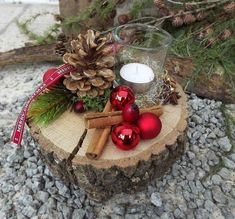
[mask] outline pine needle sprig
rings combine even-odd
[[[88,7],[82,12],[77,16],[72,16],[68,17],[64,20],[63,25],[67,27],[73,27],[74,25],[78,26],[83,24],[81,23],[84,21],[86,21],[93,17],[92,16],[96,14],[100,15],[101,18],[104,19],[108,17],[116,7],[117,5],[117,1],[115,0],[106,1],[106,2],[105,6],[102,1],[98,0],[96,0],[93,4]]]
[[[75,102],[81,99],[84,103],[86,110],[91,110],[97,112],[101,112],[108,100],[110,95],[110,89],[105,90],[104,96],[100,96],[94,97],[86,96],[80,99],[77,95],[72,94],[71,91],[67,90],[63,84],[59,84],[41,95],[31,104],[28,113],[28,119],[34,123],[38,125],[47,125],[55,120],[60,116],[66,111],[72,108]]]
[[[41,125],[46,125],[58,118],[61,114],[67,110],[73,105],[74,101],[73,94],[67,90],[61,85],[59,85],[44,93],[37,98],[31,105],[28,114],[28,118],[31,120],[36,124]]]
[[[152,7],[154,5],[154,1],[152,0],[139,0],[134,3],[130,12],[130,15],[134,16],[132,17],[134,18],[138,17],[138,16],[144,9]]]
[[[208,26],[207,21],[193,24],[189,27],[184,27],[177,31],[172,34],[176,40],[171,52],[175,55],[186,58],[191,58],[194,60],[195,68],[193,73],[189,77],[187,83],[191,84],[195,83],[198,76],[203,73],[209,78],[216,70],[217,66],[222,66],[224,71],[222,72],[222,76],[228,84],[229,87],[234,88],[235,86],[235,75],[234,71],[235,67],[235,39],[234,35],[225,41],[220,40],[220,36],[224,29],[227,28],[233,30],[235,29],[235,19],[231,18],[221,17],[214,22],[213,23],[213,32],[209,34],[202,40],[197,40],[196,33],[204,28]],[[212,46],[208,46],[208,40],[211,38],[215,39],[215,44]]]
[[[101,8],[97,9],[97,13],[99,13],[103,19],[105,19],[111,14],[114,9],[115,11],[115,9],[117,5],[117,0],[111,0],[107,1],[105,6],[101,6]]]
[[[110,95],[110,90],[109,89],[105,90],[105,91],[103,96],[92,97],[86,96],[82,98],[83,101],[85,105],[87,111],[88,110],[92,110],[96,111],[101,112],[103,111],[104,107],[108,100]]]

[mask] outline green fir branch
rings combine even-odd
[[[58,118],[61,114],[67,110],[73,105],[74,101],[73,95],[71,92],[64,88],[65,87],[61,85],[55,87],[39,96],[31,105],[28,114],[28,118],[34,122],[35,124],[42,125],[46,125]]]
[[[117,4],[117,0],[111,0],[107,1],[107,2],[105,6],[101,6],[101,8],[97,11],[98,15],[99,13],[103,19],[104,19],[108,18],[115,8],[116,8]]]
[[[75,25],[79,27],[79,26],[83,25],[83,22],[88,20],[94,16],[92,15],[101,15],[99,16],[103,19],[106,19],[113,11],[116,7],[117,5],[117,1],[115,0],[106,1],[105,5],[102,0],[97,0],[86,9],[77,16],[71,16],[64,19],[63,25],[66,27],[72,27]]]
[[[201,41],[196,39],[196,35],[199,31],[207,26],[207,21],[193,24],[189,27],[184,27],[179,30],[174,32],[173,35],[176,38],[175,43],[171,51],[175,55],[181,57],[188,58],[188,57],[193,59],[195,65],[194,72],[189,76],[188,81],[192,84],[195,82],[199,74],[203,73],[209,78],[215,71],[218,66],[222,66],[224,70],[222,75],[228,83],[229,86],[234,89],[235,87],[235,39],[234,34],[228,39],[224,41],[220,40],[219,36],[223,31],[226,28],[233,30],[235,29],[235,19],[228,19],[223,17],[216,20],[212,26],[213,30],[206,38]],[[208,39],[215,38],[217,42],[212,47],[207,46]]]
[[[136,18],[140,15],[141,11],[147,8],[151,8],[149,7],[153,6],[154,2],[153,0],[139,0],[134,3],[130,12],[130,16],[131,15],[134,17],[132,18]]]
[[[92,97],[86,96],[82,98],[83,101],[85,105],[86,109],[87,110],[91,110],[101,112],[103,111],[104,107],[108,100],[110,95],[110,90],[108,89],[106,90],[105,91],[103,96]]]
[[[87,96],[80,98],[75,94],[73,94],[65,88],[63,84],[61,84],[54,87],[41,95],[31,104],[29,109],[28,116],[29,120],[32,120],[35,124],[42,125],[47,125],[55,120],[67,110],[72,109],[73,105],[76,101],[83,100],[86,110],[89,110],[101,112],[103,109],[109,98],[110,93],[109,89],[105,90],[104,95],[100,96],[94,97]]]

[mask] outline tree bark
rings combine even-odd
[[[89,144],[93,135],[94,130],[88,130],[87,134],[80,149],[77,151],[77,145],[84,133],[85,126],[82,115],[75,114],[74,112],[66,112],[53,123],[45,127],[39,127],[34,124],[30,124],[30,131],[33,137],[39,142],[40,146],[41,156],[55,175],[59,177],[66,182],[75,184],[85,189],[85,190],[91,198],[98,201],[106,199],[115,194],[123,192],[132,193],[141,189],[147,185],[153,178],[162,176],[171,166],[182,155],[184,151],[186,140],[185,131],[187,124],[187,116],[186,95],[178,84],[177,89],[182,97],[179,100],[179,104],[175,106],[171,105],[167,105],[163,106],[164,114],[160,117],[162,124],[162,129],[159,135],[155,139],[149,140],[142,140],[133,151],[122,151],[114,146],[110,137],[103,152],[98,160],[90,160],[85,155]]]
[[[47,45],[42,45],[28,46],[17,49],[11,50],[7,52],[0,53],[0,66],[12,64],[27,63],[31,63],[47,61],[61,61],[61,57],[55,54],[55,44],[45,44]]]
[[[195,83],[188,86],[187,82],[186,84],[187,79],[193,71],[194,67],[193,60],[189,59],[185,59],[173,57],[169,57],[166,64],[166,68],[169,72],[176,80],[187,92],[191,92],[196,94],[199,96],[206,98],[218,100],[224,103],[235,103],[235,96],[231,89],[223,78],[223,77],[218,74],[212,74],[210,78],[208,78],[203,74],[200,75]],[[48,45],[43,45],[29,46],[17,49],[2,53],[0,53],[0,66],[12,64],[25,63],[31,63],[47,61],[55,62],[62,62],[62,58],[54,53],[55,44],[46,44]]]

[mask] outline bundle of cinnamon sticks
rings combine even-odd
[[[88,113],[84,115],[84,119],[86,128],[89,129],[96,129],[92,137],[92,139],[89,145],[87,150],[86,155],[89,159],[98,159],[100,156],[108,140],[112,126],[117,124],[123,121],[122,116],[122,111],[113,111],[110,102],[108,101],[102,113]],[[153,107],[140,109],[140,113],[149,112],[150,112],[158,116],[160,116],[163,114],[163,110],[162,106],[158,105],[160,106],[155,106]]]
[[[97,128],[102,128],[115,125],[123,121],[122,116],[122,111],[108,111],[110,112],[94,113],[88,113],[84,115],[84,119],[86,128],[90,129]],[[158,116],[162,115],[163,111],[163,107],[158,105],[153,107],[140,109],[140,113],[149,112],[150,112]]]

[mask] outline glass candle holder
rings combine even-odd
[[[164,73],[164,66],[167,53],[172,41],[171,35],[165,31],[155,26],[151,26],[143,24],[133,24],[128,24],[117,27],[114,31],[114,37],[116,45],[119,49],[116,53],[116,61],[115,70],[117,77],[117,84],[124,84],[132,88],[136,94],[136,101],[138,105],[142,107],[151,106],[159,103],[160,101],[158,97],[157,97],[161,90],[162,77]]]

